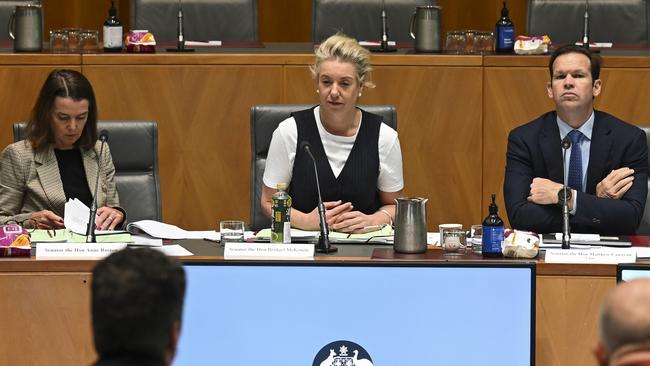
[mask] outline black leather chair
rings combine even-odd
[[[259,105],[251,107],[251,170],[250,193],[251,199],[250,214],[251,220],[250,224],[251,230],[257,231],[265,228],[270,227],[270,219],[262,213],[260,202],[265,166],[272,135],[280,122],[289,117],[292,112],[310,108],[314,105],[296,104],[286,105]],[[395,129],[397,128],[397,114],[394,106],[386,105],[363,105],[359,107],[369,112],[382,116],[386,124]]]
[[[115,179],[120,199],[120,203],[127,213],[127,220],[131,222],[148,219],[162,221],[162,214],[160,194],[160,181],[158,169],[158,132],[156,122],[138,121],[98,121],[98,127],[100,131],[106,129],[109,133],[109,145],[116,171]],[[14,141],[25,139],[25,123],[15,123],[13,127]]]
[[[381,39],[381,19],[382,1],[378,0],[313,0],[313,29],[312,34],[314,43],[319,43],[339,31],[357,39],[367,41],[372,40],[377,41]],[[415,10],[416,6],[429,5],[436,5],[436,0],[385,0],[389,40],[401,42],[407,41],[412,42],[410,35],[410,19]]]
[[[184,27],[184,35],[186,40],[216,40],[234,42],[258,42],[258,27],[257,0],[183,0],[182,4]],[[153,33],[157,42],[168,42],[177,40],[177,28],[178,0],[131,0],[131,29],[146,29]]]
[[[646,203],[644,213],[639,227],[637,230],[637,235],[650,235],[650,195],[647,196]],[[645,133],[647,142],[650,148],[650,126],[639,126]],[[649,174],[648,183],[648,187],[650,192],[650,176]],[[649,165],[650,163],[650,153],[649,155]]]
[[[16,6],[24,5],[33,4],[33,0],[10,0],[4,1],[0,1],[0,42],[11,42],[12,40],[9,36],[7,30],[7,26],[9,19],[11,15],[14,11]]]
[[[650,10],[647,0],[609,0],[605,1],[589,1],[590,37],[590,42],[613,42],[619,44],[647,44],[649,38],[649,18]],[[528,0],[527,35],[549,35],[553,43],[558,45],[582,41],[584,20],[585,0]]]

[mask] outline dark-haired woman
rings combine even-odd
[[[90,207],[92,202],[92,191],[97,176],[99,175],[97,198],[98,207],[96,225],[99,230],[114,229],[124,223],[125,213],[119,206],[119,200],[114,178],[115,171],[108,145],[104,146],[101,169],[97,164],[100,147],[97,129],[97,109],[94,92],[88,80],[79,72],[72,70],[56,70],[49,74],[41,89],[27,126],[26,139],[7,146],[0,157],[0,223],[11,221],[22,223],[32,220],[38,228],[55,229],[64,227],[63,218],[65,202],[75,197]]]

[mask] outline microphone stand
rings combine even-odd
[[[563,220],[562,243],[561,249],[570,249],[570,232],[569,213],[568,190],[567,184],[566,161],[566,154],[571,145],[571,141],[567,136],[562,140],[563,156],[563,165],[564,185],[562,189],[562,193],[564,198],[562,208]]]
[[[330,246],[329,237],[329,231],[326,219],[326,211],[322,200],[317,168],[315,159],[312,154],[311,149],[309,144],[305,142],[302,143],[302,148],[310,157],[313,163],[316,181],[318,197],[318,206],[320,226],[320,234],[318,243],[315,248],[316,252],[321,253],[331,253],[336,252],[338,248]]]
[[[191,48],[185,48],[184,32],[182,7],[181,0],[179,0],[177,18],[177,48],[167,48],[166,51],[171,52],[192,52],[195,50]]]
[[[100,148],[100,152],[97,161],[98,166],[93,198],[91,206],[90,211],[86,235],[86,243],[96,243],[95,225],[95,221],[97,210],[97,196],[99,177],[101,174],[101,163],[103,154],[103,150],[105,143],[108,139],[108,135],[106,131],[102,131],[100,138],[101,143]]]
[[[380,48],[373,48],[369,51],[376,52],[395,52],[397,48],[389,48],[388,43],[388,35],[387,16],[385,6],[385,0],[382,0],[381,21],[382,19],[381,34],[381,39]]]
[[[583,33],[582,44],[583,42],[583,47],[589,50],[590,46],[589,45],[589,23],[588,4],[588,0],[586,0],[585,5],[584,22]]]

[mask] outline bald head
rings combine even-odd
[[[619,284],[607,295],[601,310],[600,326],[602,347],[605,352],[610,355],[623,345],[638,344],[650,344],[650,279],[638,279]]]

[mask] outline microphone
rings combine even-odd
[[[567,151],[571,146],[571,142],[570,137],[566,136],[561,143],[563,151],[563,167],[564,185],[562,189],[562,193],[564,198],[562,208],[563,220],[562,243],[561,249],[570,249],[570,235],[569,212],[569,206],[568,197],[567,190],[568,192],[567,183],[568,178],[566,171],[566,155]]]
[[[99,139],[101,142],[99,155],[97,159],[97,166],[98,164],[97,175],[94,190],[92,197],[92,202],[89,217],[86,236],[86,243],[96,243],[95,226],[95,220],[97,209],[97,196],[99,177],[101,174],[101,164],[104,146],[108,139],[108,131],[102,130],[100,133]]]
[[[582,40],[583,46],[584,48],[589,49],[589,23],[588,4],[588,0],[586,0],[585,3],[584,21],[583,36]]]
[[[382,0],[381,21],[381,37],[380,48],[374,48],[370,51],[377,52],[392,52],[396,51],[396,48],[389,48],[388,43],[388,36],[387,15],[385,5],[385,0]]]
[[[318,208],[320,223],[320,235],[318,243],[315,248],[316,252],[321,253],[331,253],[336,252],[338,248],[330,246],[329,239],[329,231],[326,219],[326,214],[324,205],[322,199],[320,187],[316,162],[311,150],[311,145],[306,141],[302,141],[300,144],[300,149],[309,155],[313,163],[316,181],[318,197]]]
[[[184,28],[183,23],[183,16],[181,0],[179,0],[178,6],[177,21],[177,48],[167,48],[167,52],[193,52],[195,49],[185,48]]]

